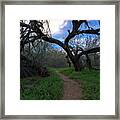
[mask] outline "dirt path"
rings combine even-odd
[[[80,89],[80,84],[77,82],[68,78],[68,77],[62,74],[57,72],[62,79],[63,79],[64,83],[64,91],[63,100],[80,100],[82,95],[82,93]]]

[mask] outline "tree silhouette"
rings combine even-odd
[[[87,20],[72,20],[72,30],[68,30],[68,34],[66,38],[65,37],[64,42],[61,42],[60,40],[53,38],[52,37],[50,33],[49,23],[50,22],[46,21],[47,24],[47,30],[45,30],[46,28],[44,25],[42,20],[31,20],[27,22],[26,22],[22,20],[20,22],[20,40],[21,38],[20,45],[20,51],[22,52],[24,49],[25,45],[28,45],[33,44],[37,40],[42,40],[47,42],[56,44],[63,48],[66,51],[67,55],[73,64],[76,72],[81,70],[81,68],[79,60],[82,55],[86,55],[87,61],[89,65],[90,69],[91,67],[91,65],[90,60],[88,54],[93,53],[100,52],[100,48],[99,46],[90,48],[88,47],[90,49],[84,49],[80,46],[77,45],[75,49],[74,48],[71,44],[69,44],[71,39],[74,39],[75,36],[83,34],[93,34],[99,36],[100,34],[100,28],[96,29],[95,29],[89,25]],[[87,29],[83,30],[84,29],[80,29],[80,26],[84,24],[84,26],[85,24]]]

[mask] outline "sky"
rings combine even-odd
[[[58,21],[57,22],[56,21],[52,21],[50,22],[50,30],[51,30],[52,36],[52,37],[60,40],[63,41],[68,34],[68,30],[70,30],[72,27],[71,21],[68,20]],[[54,24],[56,25],[54,26]],[[54,22],[56,22],[54,23]],[[56,23],[56,24],[55,23]]]
[[[72,28],[72,20],[50,20],[49,23],[50,28],[52,36],[52,37],[57,39],[63,42],[64,42],[65,37],[66,38],[68,34],[68,30],[71,30]],[[99,21],[97,20],[89,20],[88,22],[89,26],[93,28],[94,29],[100,28]],[[79,35],[79,39],[81,39],[86,38],[92,36],[90,37],[95,37],[95,35],[87,34],[83,34],[85,35]],[[79,29],[82,30],[83,30],[87,29],[86,25],[83,23]],[[76,37],[78,37],[77,35]],[[55,47],[57,47],[56,45]]]

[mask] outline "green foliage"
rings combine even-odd
[[[46,55],[45,56],[44,62],[43,62],[47,67],[60,68],[67,67],[68,66],[67,63],[66,59],[65,56],[66,58],[66,53],[60,50],[57,50],[53,48],[50,49],[52,50],[47,51]]]
[[[72,79],[75,80],[81,84],[82,88],[81,87],[82,91],[83,95],[82,94],[83,98],[83,99],[88,100],[99,100],[100,98],[100,71],[90,70],[83,70],[79,72],[74,71],[74,69],[72,68],[66,68],[62,69],[59,69],[60,72],[68,76]]]
[[[23,100],[58,100],[62,98],[63,92],[63,82],[59,77],[54,70],[50,70],[51,75],[48,77],[46,77],[42,78],[38,76],[39,77],[31,77],[23,79],[20,80],[21,88],[20,95],[20,99]]]

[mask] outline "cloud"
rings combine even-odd
[[[58,27],[61,29],[62,29],[67,25],[67,21],[63,21],[65,22],[63,24]]]
[[[49,24],[50,28],[52,34],[59,32],[61,28],[60,29],[60,25],[62,27],[64,23],[64,20],[50,20]]]

